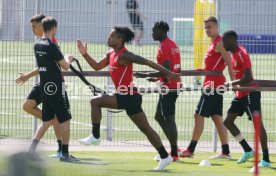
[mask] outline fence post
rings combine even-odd
[[[216,152],[217,150],[217,141],[218,139],[217,134],[217,130],[214,124],[213,125],[213,138],[212,136],[213,144],[213,151]],[[220,3],[219,0],[215,0],[215,14],[217,18],[218,22],[220,20],[219,18],[220,14],[219,16]]]
[[[107,110],[107,135],[106,133],[107,140],[112,141],[112,120],[113,116],[112,112],[108,111],[108,108]],[[113,0],[109,0],[106,2],[110,4],[110,27],[112,27],[114,23],[114,7],[115,1]],[[108,77],[107,80],[108,88],[107,92],[110,93],[112,92],[112,89],[113,83],[110,77]]]
[[[34,136],[36,132],[37,128],[37,118],[34,117],[32,121],[32,136]],[[36,6],[35,13],[38,14],[40,13],[40,0],[36,0]],[[40,77],[36,76],[34,82],[35,84],[39,84],[39,78]],[[35,60],[35,64],[34,62],[35,67],[37,67],[37,63]],[[37,37],[35,37],[35,42],[37,39]]]

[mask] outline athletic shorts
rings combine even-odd
[[[244,113],[245,111],[248,116],[248,119],[251,120],[252,120],[252,116],[253,112],[257,111],[261,113],[261,93],[256,91],[254,91],[247,95],[247,96],[240,98],[235,97],[232,101],[230,108],[228,109],[228,113],[236,113],[239,115],[237,116],[242,116]]]
[[[143,112],[141,105],[142,105],[142,96],[140,94],[128,95],[130,94],[124,95],[116,93],[115,95],[116,97],[118,109],[125,109],[128,116],[130,116],[138,113]]]
[[[172,115],[175,115],[175,104],[178,97],[178,96],[177,92],[169,92],[168,94],[164,95],[159,95],[159,98],[157,106],[156,114],[160,114],[164,117],[168,117]]]
[[[195,112],[195,113],[200,115],[204,117],[210,117],[208,116],[218,115],[222,116],[223,114],[223,96],[222,94],[218,94],[216,91],[212,92],[206,91],[208,93],[202,93],[202,94],[196,109]]]
[[[68,97],[66,92],[65,91],[65,95],[51,96],[43,96],[42,101],[42,121],[48,121],[54,119],[56,115],[58,121],[61,123],[71,119],[70,105],[69,102]]]
[[[34,86],[29,94],[26,99],[31,100],[35,100],[37,105],[39,105],[42,101],[41,92],[40,88],[41,90],[41,88],[40,84],[38,84]]]

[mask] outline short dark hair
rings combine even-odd
[[[42,14],[38,14],[33,16],[32,16],[30,20],[31,24],[33,22],[41,22],[45,17],[46,16]]]
[[[133,39],[135,35],[133,31],[131,31],[128,27],[124,27],[114,26],[114,30],[119,36],[123,38],[124,42],[131,42]]]
[[[229,30],[225,32],[224,31],[223,38],[232,38],[236,40],[238,40],[238,34],[233,30]]]
[[[52,17],[45,17],[42,21],[43,28],[44,32],[50,31],[53,27],[57,27],[57,21]]]
[[[169,26],[167,22],[163,21],[159,21],[154,23],[154,28],[157,28],[165,32],[168,32],[169,30]]]
[[[205,23],[209,22],[213,22],[217,24],[218,24],[218,21],[216,17],[212,16],[211,16],[205,20],[204,21]]]

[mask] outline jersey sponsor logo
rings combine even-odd
[[[237,65],[237,61],[235,59],[234,63],[234,67],[238,66]]]
[[[37,54],[40,56],[46,55],[46,52],[42,51],[36,51],[36,55]]]
[[[114,57],[114,62],[117,62],[118,60],[118,56]]]
[[[40,73],[41,72],[46,72],[47,70],[47,68],[45,67],[38,67]]]
[[[172,56],[173,55],[181,53],[180,52],[179,48],[172,48],[171,51]]]
[[[174,66],[174,70],[180,69],[180,64],[175,64]]]
[[[118,69],[118,67],[112,66],[110,66],[110,71],[112,71]]]

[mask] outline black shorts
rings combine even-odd
[[[160,114],[164,117],[169,117],[167,116],[175,115],[175,104],[178,97],[178,96],[177,92],[169,92],[168,94],[164,95],[159,95],[159,98],[157,106],[156,114]]]
[[[235,113],[239,115],[237,116],[242,116],[244,113],[245,111],[248,116],[248,119],[251,120],[252,120],[252,116],[253,112],[257,111],[261,113],[261,93],[256,91],[252,92],[246,96],[242,98],[237,98],[237,97],[233,99],[230,108],[228,109],[228,113]]]
[[[128,95],[130,94],[124,95],[116,93],[115,96],[116,96],[118,109],[125,109],[128,116],[130,116],[138,113],[143,112],[141,105],[142,105],[142,96],[140,94]]]
[[[58,121],[61,123],[71,119],[70,105],[69,102],[68,97],[66,91],[64,95],[52,96],[43,96],[42,101],[42,121],[48,121],[54,119],[56,115]]]
[[[40,84],[38,84],[34,86],[29,94],[26,99],[31,100],[35,100],[37,105],[39,105],[42,101],[41,92],[40,88],[41,90],[41,88]]]
[[[222,94],[218,94],[216,91],[212,92],[207,91],[207,93],[202,93],[200,100],[195,111],[195,113],[200,115],[204,117],[210,117],[208,116],[218,115],[222,116],[223,114],[223,96]]]

